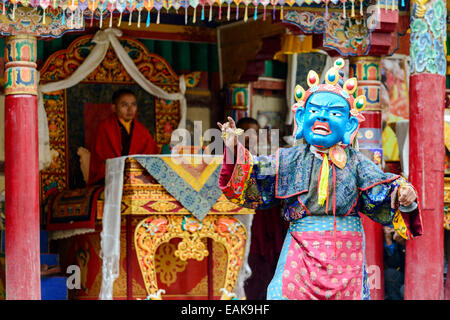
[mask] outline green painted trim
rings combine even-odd
[[[161,56],[167,61],[169,65],[173,66],[173,57],[172,42],[170,41],[159,41],[155,43],[155,52]]]
[[[272,77],[273,75],[273,64],[271,60],[266,60],[265,63],[265,71],[264,76],[268,77]]]
[[[172,66],[176,72],[183,71],[191,71],[191,48],[190,43],[186,42],[173,42],[173,49],[174,53],[173,56],[174,60]]]
[[[219,72],[219,64],[218,49],[217,44],[210,44],[208,45],[209,49],[209,62],[208,71],[211,72]]]
[[[193,71],[208,71],[208,44],[204,43],[192,43],[191,46],[191,66]]]
[[[219,68],[218,53],[216,44],[169,41],[146,39],[136,39],[144,44],[144,45],[150,52],[161,56],[166,60],[176,73],[197,71],[218,72]],[[52,39],[51,41],[45,40],[38,40],[38,59],[44,61],[54,53],[60,50],[67,48],[73,41],[77,39],[80,35],[67,34],[60,38]],[[4,55],[4,39],[0,37],[1,54]]]

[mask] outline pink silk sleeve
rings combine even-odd
[[[231,153],[226,146],[224,149],[223,161],[221,169],[219,176],[219,183],[218,181],[219,188],[224,189],[227,185],[232,176],[232,174],[234,170],[235,165],[234,161],[232,161],[230,154]]]

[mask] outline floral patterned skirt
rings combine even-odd
[[[316,299],[357,300],[370,298],[367,274],[365,264],[364,247],[364,233],[360,218],[356,216],[336,217],[336,234],[334,234],[334,216],[308,216],[292,222],[287,233],[280,256],[274,277],[269,285],[267,295],[267,300],[309,300]]]

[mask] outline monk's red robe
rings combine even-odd
[[[91,152],[89,170],[89,176],[88,185],[94,184],[105,177],[105,168],[107,159],[123,156],[122,151],[122,138],[117,116],[115,114],[100,123],[97,129],[96,134],[95,141]],[[131,137],[130,148],[128,154],[155,154],[159,153],[158,147],[154,139],[145,126],[136,119],[134,119],[134,126],[132,130]]]

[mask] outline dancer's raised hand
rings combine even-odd
[[[222,137],[226,146],[230,149],[233,150],[237,144],[237,136],[239,136],[243,131],[242,129],[236,128],[235,122],[232,117],[228,117],[228,121],[223,124],[219,122],[217,122],[217,124],[221,130],[222,132]]]

